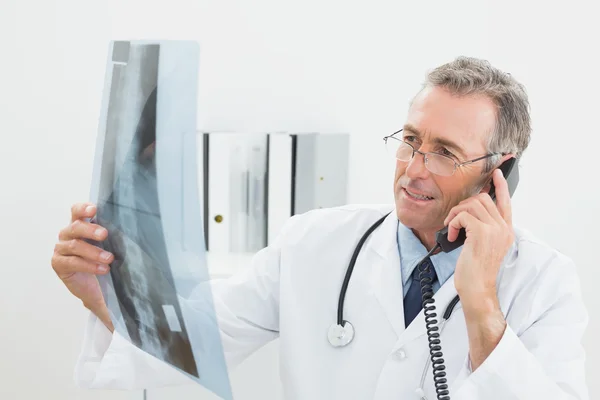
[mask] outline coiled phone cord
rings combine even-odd
[[[433,377],[438,400],[450,400],[441,343],[435,304],[432,282],[432,280],[429,276],[430,263],[424,262],[436,251],[441,247],[438,243],[419,263],[417,266],[420,272],[419,276],[422,298],[422,304],[425,318],[425,322],[429,344],[431,362],[433,373]]]

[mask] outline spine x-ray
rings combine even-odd
[[[90,199],[98,205],[97,222],[108,229],[109,235],[106,241],[95,244],[116,255],[109,275],[98,277],[116,330],[139,348],[171,365],[224,399],[232,398],[231,390],[210,289],[196,172],[196,119],[199,49],[196,43],[175,41],[157,42],[116,41],[110,44]]]

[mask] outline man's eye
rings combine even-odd
[[[441,154],[454,158],[456,158],[456,156],[451,152],[445,148],[442,148],[440,152]]]
[[[404,136],[403,140],[410,143],[413,143],[415,140],[416,139],[415,136],[413,136],[407,135],[409,136]]]

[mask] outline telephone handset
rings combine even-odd
[[[516,189],[519,179],[519,175],[517,159],[513,157],[505,161],[503,164],[498,167],[503,173],[508,185],[509,193],[511,197]],[[443,252],[449,252],[463,245],[466,239],[466,231],[464,228],[460,229],[458,236],[452,243],[448,239],[448,228],[447,226],[436,233],[436,240]],[[492,180],[489,194],[494,201],[496,200],[494,184]]]

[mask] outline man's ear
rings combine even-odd
[[[491,179],[487,178],[486,179],[483,186],[479,192],[480,193],[489,193],[489,192],[491,188]]]

